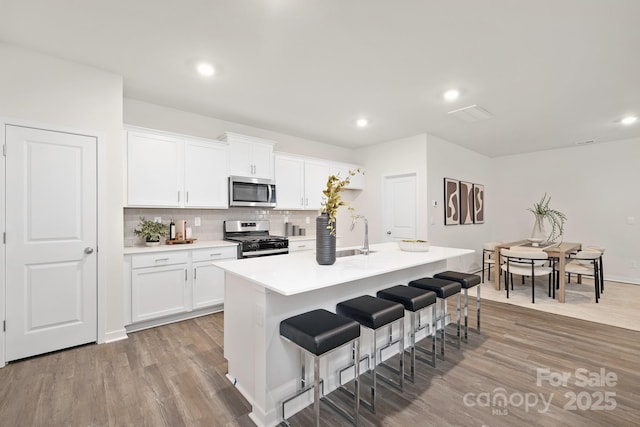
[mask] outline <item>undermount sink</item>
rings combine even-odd
[[[336,258],[351,256],[364,254],[364,252],[360,249],[344,249],[346,250],[342,250],[336,251]],[[376,251],[371,251],[368,253],[373,253]]]

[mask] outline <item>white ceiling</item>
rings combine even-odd
[[[640,0],[397,0],[162,0],[0,0],[0,40],[107,70],[124,76],[124,96],[336,145],[357,147],[427,132],[486,155],[497,156],[569,146],[588,140],[599,142],[640,137],[640,122],[626,127],[617,123],[626,114],[640,114]],[[475,104],[489,111],[494,118],[474,123],[464,122],[446,112]],[[208,80],[193,73],[194,64],[202,59],[212,62],[217,70],[216,76]],[[441,92],[455,86],[463,91],[458,101],[444,102]],[[364,115],[372,122],[367,129],[356,128],[354,121]]]

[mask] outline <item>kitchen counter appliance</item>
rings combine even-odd
[[[247,177],[229,176],[229,206],[262,207],[276,207],[276,188],[275,181],[267,179],[263,179]]]
[[[269,221],[265,220],[254,220],[242,221],[235,220],[231,221],[224,221],[223,239],[227,241],[238,242],[238,259],[245,258],[249,258],[273,255],[279,255],[289,253],[287,237],[271,235],[269,233]]]

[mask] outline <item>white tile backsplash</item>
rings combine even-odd
[[[285,235],[285,220],[304,229],[307,236],[315,236],[315,221],[318,211],[289,211],[265,209],[243,208],[236,207],[223,210],[205,209],[135,208],[124,208],[124,246],[135,246],[141,244],[140,239],[132,231],[138,226],[140,216],[150,219],[160,216],[164,224],[169,224],[172,217],[176,221],[187,220],[187,226],[192,228],[193,237],[199,240],[221,240],[223,236],[223,220],[269,220],[271,233],[277,235]],[[201,226],[195,227],[195,217],[201,217]],[[305,222],[309,217],[309,225]]]

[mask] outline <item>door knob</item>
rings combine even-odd
[[[94,250],[94,249],[90,247],[87,247],[84,249],[84,253],[87,254],[92,254]]]
[[[387,231],[386,235],[387,233],[387,235],[391,235],[391,231]]]

